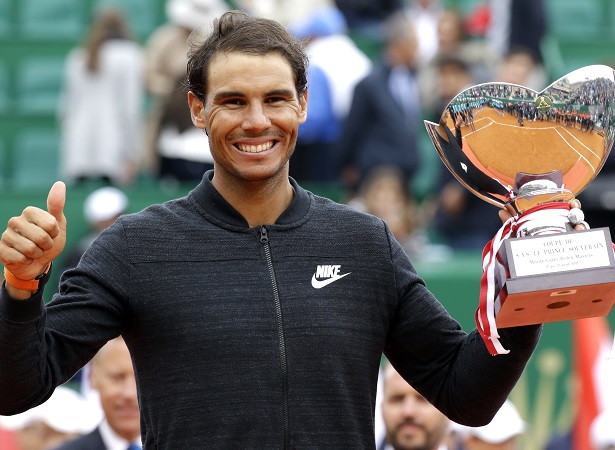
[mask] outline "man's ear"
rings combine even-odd
[[[191,118],[192,122],[197,128],[206,129],[207,127],[207,121],[204,108],[204,104],[192,91],[188,91],[188,103],[191,114]]]
[[[307,119],[307,105],[308,93],[307,88],[304,93],[299,97],[299,101],[300,109],[298,116],[299,116],[299,122],[300,124],[304,123]]]

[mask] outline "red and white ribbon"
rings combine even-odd
[[[479,305],[475,314],[477,328],[486,345],[489,352],[493,355],[510,353],[500,343],[496,323],[496,316],[502,304],[501,291],[508,276],[508,271],[506,266],[502,261],[498,252],[505,239],[528,235],[534,236],[544,234],[551,234],[566,231],[566,226],[570,205],[563,202],[554,202],[536,206],[526,211],[523,214],[509,218],[498,231],[495,236],[485,247],[482,255],[483,273],[481,279]]]

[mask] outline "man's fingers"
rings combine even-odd
[[[6,245],[22,253],[29,258],[40,258],[43,254],[45,250],[50,250],[53,246],[53,240],[44,230],[33,224],[27,223],[21,228],[17,227],[13,228],[9,227],[3,234],[2,239]]]
[[[47,210],[51,215],[55,217],[59,224],[63,224],[65,221],[65,219],[63,211],[65,206],[66,198],[66,185],[62,182],[58,180],[51,188],[48,195],[47,202]]]

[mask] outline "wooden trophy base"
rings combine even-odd
[[[510,275],[500,293],[501,306],[496,316],[496,326],[500,328],[571,320],[608,315],[615,304],[615,260],[608,227],[592,230],[578,231],[556,235],[507,239],[501,249],[500,258],[507,268]],[[571,270],[574,266],[580,268]]]
[[[534,324],[573,320],[591,317],[608,315],[615,304],[615,266],[608,269],[597,269],[585,270],[580,273],[569,272],[544,276],[526,277],[522,279],[508,279],[501,294],[502,305],[496,317],[496,324],[498,328],[503,328]]]

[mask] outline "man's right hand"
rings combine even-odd
[[[11,218],[0,240],[0,262],[16,277],[23,280],[33,280],[44,271],[48,264],[56,258],[63,250],[66,242],[66,218],[64,214],[64,209],[66,198],[66,185],[62,182],[56,182],[50,189],[47,200],[47,211],[31,206],[25,208],[20,216]],[[15,288],[7,283],[7,290],[10,295],[16,298],[27,298],[26,292]]]

